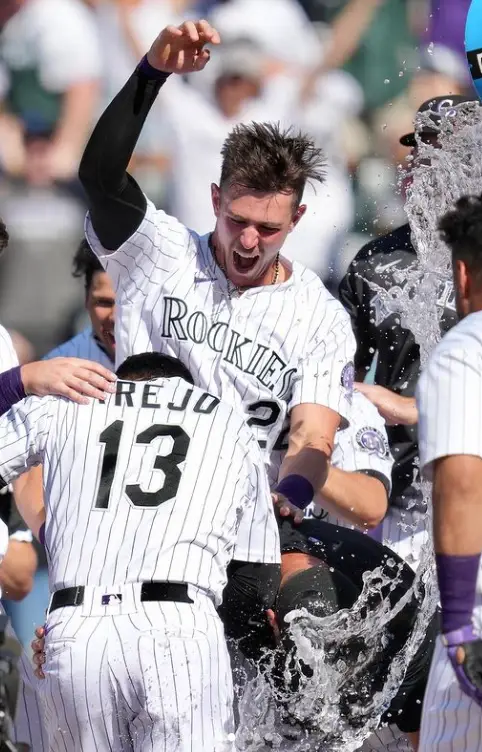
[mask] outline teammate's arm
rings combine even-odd
[[[89,403],[88,397],[104,400],[106,392],[116,391],[113,383],[117,377],[107,369],[96,363],[75,358],[56,358],[48,362],[44,361],[35,362],[13,368],[0,375],[0,415],[2,415],[16,403],[23,399],[28,395],[44,396],[48,394],[53,394],[66,397],[81,404]]]
[[[162,31],[143,60],[123,88],[106,109],[98,122],[86,147],[79,170],[79,176],[87,195],[90,215],[94,229],[104,249],[113,251],[119,248],[139,227],[146,213],[146,200],[139,186],[126,171],[145,121],[161,87],[171,73],[184,74],[202,70],[209,59],[209,51],[205,49],[205,44],[218,44],[220,40],[216,31],[205,21],[188,21],[177,27],[169,26]]]
[[[482,642],[475,632],[472,620],[482,548],[482,433],[480,429],[480,408],[482,404],[482,356],[472,350],[456,349],[447,352],[439,347],[422,376],[417,391],[417,400],[419,411],[419,443],[422,472],[433,479],[433,521],[434,541],[442,614],[442,634],[461,689],[482,706]]]
[[[337,430],[349,424],[354,374],[353,361],[355,343],[348,315],[336,301],[330,300],[324,309],[321,322],[314,317],[305,356],[299,366],[293,384],[293,392],[290,404],[290,429],[288,447],[279,472],[279,480],[274,499],[279,506],[282,515],[294,512],[297,519],[302,520],[295,510],[306,508],[325,485]]]
[[[384,518],[387,510],[388,502],[388,480],[382,474],[358,472],[349,472],[331,465],[329,469],[327,480],[317,501],[330,513],[347,521],[363,530],[375,528]]]
[[[377,409],[379,413],[383,418],[387,425],[405,425],[409,426],[416,425],[418,421],[418,412],[415,398],[401,395],[383,386],[355,382],[355,388],[367,397]]]

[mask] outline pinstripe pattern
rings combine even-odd
[[[0,325],[0,373],[4,372],[18,365],[18,359],[14,349],[12,341],[10,336],[4,327]]]
[[[0,422],[0,472],[7,481],[43,458],[46,509],[47,513],[46,542],[51,590],[80,584],[90,585],[147,580],[182,580],[205,588],[219,602],[226,579],[226,567],[231,557],[240,521],[245,509],[250,521],[262,526],[264,536],[252,536],[246,555],[251,561],[279,562],[278,533],[265,474],[259,472],[263,460],[255,439],[243,420],[232,408],[178,379],[149,382],[150,401],[157,407],[141,407],[146,384],[142,383],[119,382],[119,391],[132,390],[131,402],[111,394],[104,403],[95,402],[82,406],[56,398],[31,398],[16,406]],[[172,497],[151,506],[153,496],[169,482],[169,466],[163,471],[163,458],[174,450],[172,436],[161,436],[146,445],[135,440],[154,425],[181,427],[191,439],[187,453],[174,467],[180,481]],[[104,430],[118,421],[123,421],[115,473],[112,478],[108,509],[96,508],[106,443],[100,437]],[[147,498],[135,504],[124,489],[137,486]],[[218,404],[211,412],[200,412],[196,405]],[[176,409],[188,398],[189,402],[185,410]]]
[[[419,752],[478,752],[482,747],[482,713],[480,707],[461,691],[452,667],[447,657],[446,651],[439,638],[436,645],[424,701]],[[482,609],[479,605],[475,612],[475,621],[480,629],[482,625]]]
[[[40,684],[39,692],[45,705],[49,747],[53,751],[85,752],[109,750],[139,752],[229,752],[233,749],[232,685],[231,670],[222,625],[210,599],[191,590],[194,603],[139,603],[137,595],[130,604],[129,613],[121,616],[119,606],[112,606],[113,615],[87,616],[83,609],[65,608],[52,613],[47,622],[51,629],[46,642],[45,681]]]
[[[351,391],[342,384],[342,371],[353,358],[355,344],[348,315],[339,302],[332,297],[314,274],[295,262],[291,279],[281,284],[249,289],[240,296],[229,296],[225,276],[214,261],[207,236],[200,237],[155,207],[147,200],[146,215],[137,232],[114,253],[106,253],[96,237],[88,215],[86,222],[86,237],[108,272],[116,291],[116,359],[119,364],[130,354],[156,350],[180,358],[193,374],[198,385],[239,408],[248,415],[255,434],[268,455],[284,426],[289,409],[302,402],[322,404],[349,418]]]
[[[98,363],[110,369],[112,368],[113,364],[110,358],[107,354],[99,345],[95,339],[91,327],[86,327],[82,332],[57,347],[44,356],[44,359],[51,359],[57,357],[74,357],[87,359]]]
[[[421,470],[430,479],[433,461],[444,456],[467,454],[482,457],[482,340],[481,336],[482,312],[477,312],[466,317],[447,333],[435,349],[416,389],[419,414],[419,443]],[[435,650],[423,706],[420,752],[471,752],[482,748],[482,713],[480,707],[462,692],[442,644],[439,638]],[[472,620],[477,633],[482,633],[482,566],[480,566],[477,586],[476,605]]]

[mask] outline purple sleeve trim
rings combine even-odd
[[[45,523],[43,523],[39,529],[38,538],[42,546],[45,546]]]
[[[0,415],[2,415],[8,411],[13,405],[26,397],[26,395],[21,377],[21,370],[19,366],[0,374]]]
[[[141,60],[138,65],[137,70],[142,73],[148,78],[158,80],[164,82],[171,74],[160,70],[150,65],[147,58],[146,54]]]
[[[286,497],[289,502],[300,509],[304,509],[313,501],[314,493],[314,489],[312,485],[307,479],[300,475],[293,474],[287,476],[280,481],[276,487],[276,491]]]
[[[475,603],[476,587],[479,570],[480,555],[468,556],[456,556],[437,554],[436,561],[442,613],[442,633],[445,634],[454,632],[472,623],[472,616]]]

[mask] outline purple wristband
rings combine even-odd
[[[468,556],[456,556],[436,554],[436,561],[442,613],[442,634],[451,633],[471,624],[473,611],[475,603],[476,587],[479,569],[480,555]]]
[[[300,509],[304,509],[313,501],[314,493],[314,489],[312,485],[304,476],[293,474],[285,477],[279,482],[275,490],[279,493],[286,497],[289,502]]]
[[[0,415],[2,415],[8,411],[13,405],[26,397],[24,386],[22,382],[20,365],[1,374],[0,375]]]
[[[146,54],[141,60],[137,67],[137,70],[142,73],[148,78],[158,80],[164,82],[171,74],[160,70],[150,65],[147,58]]]
[[[39,531],[38,535],[38,539],[42,546],[45,546],[45,523],[43,523],[40,528]]]

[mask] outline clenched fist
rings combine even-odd
[[[217,31],[205,20],[198,21],[187,21],[177,27],[173,26],[166,27],[155,40],[147,55],[147,60],[151,66],[166,73],[184,74],[202,70],[210,59],[210,52],[204,46],[208,44],[219,44],[221,40]]]

